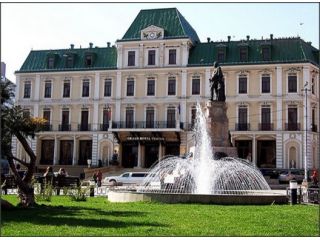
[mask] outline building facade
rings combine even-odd
[[[67,49],[31,51],[20,70],[16,71],[16,103],[22,106],[28,114],[47,119],[48,123],[44,131],[38,133],[35,139],[30,140],[31,147],[36,152],[38,168],[44,168],[48,165],[65,168],[72,172],[80,172],[86,166],[90,158],[96,167],[100,159],[103,166],[108,166],[115,150],[119,153],[120,166],[127,168],[135,167],[148,168],[158,159],[166,155],[179,155],[187,153],[194,144],[194,133],[192,129],[195,116],[195,107],[198,102],[204,107],[210,95],[209,82],[213,69],[213,63],[218,60],[224,73],[230,133],[233,145],[237,147],[239,157],[246,158],[249,154],[252,161],[260,168],[303,168],[306,155],[308,168],[319,167],[319,50],[299,38],[270,38],[262,40],[250,39],[249,35],[245,40],[231,41],[230,36],[226,41],[214,42],[209,40],[201,44],[196,32],[176,8],[141,10],[121,40],[116,41],[116,46],[94,47],[91,42],[88,48],[74,48],[74,44]],[[19,144],[13,139],[13,150],[18,158],[28,158]]]

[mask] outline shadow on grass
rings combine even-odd
[[[111,211],[82,207],[46,206],[40,206],[30,209],[26,209],[16,208],[9,211],[2,211],[2,224],[5,223],[13,222],[17,224],[25,222],[38,225],[55,226],[61,226],[66,225],[71,227],[76,226],[103,228],[116,228],[139,227],[143,226],[152,227],[168,227],[168,225],[155,222],[148,222],[143,219],[143,222],[131,220],[129,219],[133,217],[146,216],[146,212],[130,211]],[[129,217],[126,219],[117,220],[117,217]],[[112,217],[114,219],[108,219],[108,217]]]

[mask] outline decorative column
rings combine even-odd
[[[113,120],[117,121],[121,121],[121,89],[122,91],[121,84],[122,80],[121,73],[120,71],[117,72],[117,76],[116,93],[116,99],[117,99],[116,103],[115,114],[115,119]]]
[[[257,153],[256,149],[257,151],[256,137],[257,136],[253,135],[252,142],[252,163],[254,163],[254,165],[257,165]]]
[[[140,64],[137,66],[142,67],[143,67],[144,63],[143,59],[144,61],[144,50],[142,42],[140,45],[139,43],[139,60],[138,64]]]
[[[39,115],[39,107],[40,91],[40,75],[38,74],[37,73],[35,81],[34,95],[34,99],[36,102],[34,105],[33,115],[34,117],[38,117]]]
[[[139,141],[138,146],[138,158],[137,167],[140,168],[141,168],[141,145]]]
[[[165,58],[164,55],[165,57],[164,53],[165,55],[164,43],[160,43],[159,58],[159,67],[163,67],[164,65]]]
[[[58,155],[57,157],[58,153],[58,140],[56,135],[55,134],[54,145],[54,161],[53,165],[57,165],[59,164],[58,161]]]
[[[123,53],[123,49],[121,45],[118,45],[117,50],[117,66],[120,70],[122,68],[122,64],[123,56],[122,58]]]
[[[77,161],[76,156],[77,151],[75,150],[77,150],[76,137],[74,134],[73,139],[73,157],[72,164],[73,166],[77,165]]]

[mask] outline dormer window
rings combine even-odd
[[[85,63],[87,67],[91,67],[93,64],[93,56],[91,55],[86,55],[85,59]]]
[[[248,61],[248,48],[246,47],[241,47],[240,50],[240,60],[241,62],[245,62]]]
[[[74,59],[73,55],[67,55],[65,62],[66,60],[65,65],[67,68],[72,68],[74,65]]]
[[[53,69],[54,67],[55,58],[52,56],[50,57],[48,57],[47,64],[48,69]]]
[[[218,62],[221,63],[219,62],[224,62],[225,60],[225,53],[224,49],[218,49],[217,58]]]
[[[270,46],[263,46],[261,51],[262,53],[262,60],[265,61],[270,61],[271,59],[271,51]]]

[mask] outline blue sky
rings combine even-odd
[[[319,3],[313,3],[192,3],[89,3],[35,3],[31,4],[23,3],[13,4],[1,4],[1,60],[7,64],[7,78],[15,82],[14,71],[20,68],[32,48],[36,50],[45,49],[58,49],[69,48],[72,42],[77,47],[89,47],[89,42],[93,42],[94,46],[105,47],[107,42],[114,44],[116,40],[121,38],[141,9],[176,7],[197,32],[201,41],[205,42],[208,36],[214,41],[226,40],[228,35],[232,36],[232,40],[246,39],[246,34],[255,39],[268,38],[272,32],[275,38],[284,37],[290,37],[298,35],[306,41],[311,41],[313,46],[319,49]]]

